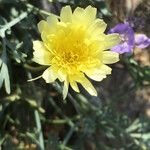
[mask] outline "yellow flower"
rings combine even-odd
[[[46,82],[49,83],[53,82],[57,79],[64,83],[63,94],[63,98],[66,98],[68,92],[68,88],[69,84],[75,92],[79,92],[79,89],[77,83],[80,83],[92,96],[97,96],[97,92],[87,77],[88,77],[96,81],[100,81],[106,77],[106,75],[111,74],[111,68],[105,64],[111,64],[117,62],[119,58],[118,54],[114,52],[107,50],[119,43],[120,41],[118,34],[113,34],[105,35],[104,32],[106,28],[106,25],[102,19],[96,19],[96,8],[89,6],[85,9],[78,7],[72,12],[70,6],[62,7],[59,20],[58,17],[52,14],[48,17],[46,21],[43,20],[39,22],[38,27],[41,34],[42,41],[33,41],[34,57],[34,61],[41,65],[45,65],[49,66],[42,75]]]

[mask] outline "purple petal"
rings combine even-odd
[[[135,37],[135,46],[139,48],[143,49],[149,46],[150,44],[150,38],[149,38],[144,34],[136,34]]]
[[[129,44],[125,42],[123,43],[113,47],[112,49],[111,47],[111,50],[120,54],[127,53],[132,53],[133,49],[133,46],[129,45]]]
[[[119,23],[121,24],[117,24],[114,28],[110,29],[111,30],[107,33],[114,33],[125,34],[129,32],[131,32],[132,34],[133,30],[129,25],[128,23]]]

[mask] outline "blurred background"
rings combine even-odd
[[[77,94],[69,87],[69,93],[65,102],[62,97],[62,85],[57,82],[50,84],[46,84],[42,78],[36,81],[28,82],[29,79],[39,76],[46,68],[37,64],[32,61],[33,54],[32,41],[41,38],[37,28],[37,24],[41,19],[46,19],[50,12],[59,15],[61,8],[66,5],[70,5],[73,10],[78,6],[85,8],[86,6],[90,5],[97,8],[97,17],[102,18],[108,25],[106,32],[119,23],[128,22],[132,27],[135,33],[141,33],[150,38],[150,0],[37,0],[0,0],[0,89],[0,150],[150,150],[150,47],[142,49],[135,47],[132,54],[121,54],[119,62],[111,66],[113,70],[112,75],[100,82],[92,82],[98,92],[98,97],[92,97],[80,86],[81,93]]]

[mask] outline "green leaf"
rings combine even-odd
[[[140,119],[136,119],[126,130],[126,132],[129,132],[127,133],[135,131],[136,130],[141,127],[142,127],[142,125],[139,120]]]
[[[1,89],[4,79],[4,70],[3,63],[1,68],[0,75],[0,87]]]
[[[8,72],[8,68],[6,64],[3,62],[2,65],[0,73],[0,78],[1,76],[0,81],[0,88],[2,87],[3,81],[4,83],[6,92],[9,94],[10,94],[10,81]]]

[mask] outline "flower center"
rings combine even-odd
[[[66,70],[67,72],[80,71],[82,70],[83,66],[87,65],[91,51],[91,47],[86,44],[85,39],[85,32],[84,28],[81,27],[79,28],[68,27],[64,29],[57,32],[53,38],[51,39],[50,40],[53,45],[52,47],[55,52],[53,61],[53,65],[57,66],[58,68],[62,68]]]
[[[63,52],[62,55],[62,60],[63,60],[65,64],[73,64],[78,62],[79,60],[79,55],[77,54],[72,53],[74,52]]]
[[[70,42],[69,43],[69,38],[67,43],[64,43],[66,46],[63,47],[63,50],[61,46],[60,49],[57,50],[59,51],[57,55],[58,59],[57,64],[59,64],[59,67],[61,67],[65,69],[66,71],[71,73],[73,71],[77,71],[77,70],[79,71],[83,65],[86,65],[88,57],[87,55],[88,55],[86,51],[87,48],[88,50],[88,47],[84,44],[82,43],[78,44],[75,41],[74,44]]]

